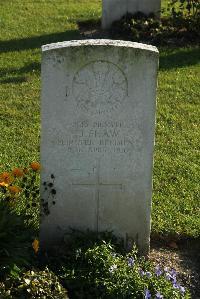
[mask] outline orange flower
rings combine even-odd
[[[21,192],[22,190],[20,187],[16,186],[9,186],[8,188],[11,193],[13,194],[17,194]]]
[[[34,239],[33,244],[32,242],[32,246],[33,248],[35,253],[37,254],[37,253],[39,249],[39,240],[38,239]]]
[[[7,186],[9,185],[4,182],[0,182],[0,187],[9,187]]]
[[[40,170],[41,166],[40,167],[40,163],[36,162],[32,162],[30,165],[30,166],[32,169],[32,170],[36,171]]]
[[[17,177],[22,177],[24,174],[23,169],[19,168],[15,168],[14,170],[13,168],[12,174]]]
[[[2,172],[4,173],[0,174],[0,182],[3,182],[7,184],[13,183],[11,182],[14,180],[10,173],[6,172]]]

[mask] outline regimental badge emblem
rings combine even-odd
[[[105,61],[96,61],[88,64],[82,67],[75,75],[73,81],[73,91],[78,108],[82,110],[87,113],[94,114],[101,114],[114,111],[118,109],[126,98],[128,91],[127,80],[124,73],[119,67],[112,63]]]

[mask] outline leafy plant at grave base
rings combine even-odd
[[[114,37],[118,37],[123,36],[123,38],[136,41],[144,40],[149,41],[147,40],[152,41],[161,31],[161,25],[160,21],[155,19],[153,15],[146,16],[145,14],[141,13],[137,13],[133,15],[128,13],[120,20],[113,23],[111,29],[111,33]]]
[[[66,248],[59,253],[60,259],[49,259],[50,266],[57,274],[61,279],[63,284],[68,290],[70,299],[83,298],[95,298],[99,299],[108,298],[114,299],[121,298],[165,298],[167,299],[190,298],[190,294],[178,282],[175,270],[161,269],[158,265],[155,269],[149,262],[144,259],[137,257],[137,251],[135,247],[129,254],[125,253],[117,239],[110,233],[105,232],[98,235],[90,232],[82,233],[73,231],[70,237],[67,236]],[[112,242],[107,241],[110,239]]]
[[[129,14],[125,15],[121,20],[114,22],[111,28],[111,33],[114,37],[118,37],[122,36],[127,39],[136,41],[140,41],[157,44],[167,44],[172,42],[173,39],[176,42],[183,43],[198,42],[200,37],[200,0],[171,0],[168,5],[169,16],[163,17],[159,20],[155,18],[153,14],[148,15],[148,16],[140,12],[133,15]]]
[[[198,16],[200,13],[200,1],[198,0],[171,0],[168,4],[168,10],[171,10],[171,14],[175,17],[184,17],[185,15],[190,17],[193,18],[198,18]]]
[[[188,33],[195,35],[199,38],[200,22],[200,1],[198,0],[171,0],[168,5],[168,11],[170,11],[170,14],[171,18],[170,18],[172,26],[180,31],[184,33],[184,32],[190,34]]]
[[[18,276],[20,273],[22,268],[26,266],[31,262],[32,254],[32,250],[31,246],[30,237],[33,233],[31,229],[29,229],[24,226],[24,222],[21,216],[16,215],[6,203],[0,200],[0,280],[6,275],[10,275],[14,277]]]
[[[19,277],[11,281],[7,281],[6,285],[0,284],[0,292],[2,290],[3,299],[9,298],[10,299],[15,299],[20,298],[18,299],[39,298],[52,299],[56,298],[61,299],[68,299],[67,292],[62,286],[59,281],[57,276],[47,268],[45,270],[41,270],[35,269],[24,273]]]
[[[11,172],[4,172],[0,174],[0,276],[2,277],[8,274],[14,277],[18,275],[23,267],[29,265],[33,256],[33,251],[31,246],[35,233],[35,216],[37,213],[39,203],[38,199],[39,193],[37,182],[39,164],[35,162],[31,164],[29,169],[14,168]]]

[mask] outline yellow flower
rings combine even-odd
[[[9,186],[8,188],[11,193],[13,194],[17,194],[21,192],[22,190],[20,187],[16,186]]]
[[[7,172],[2,172],[4,173],[0,174],[0,182],[4,182],[4,183],[8,184],[12,183],[14,179],[11,174]]]
[[[33,248],[35,253],[37,253],[39,249],[39,240],[38,239],[34,239],[33,244],[32,242],[32,246]]]
[[[24,174],[23,169],[19,168],[15,168],[14,170],[13,168],[12,174],[17,177],[22,177]]]
[[[0,187],[8,187],[9,185],[8,184],[4,182],[0,182]]]
[[[36,162],[32,162],[30,165],[30,166],[32,169],[32,170],[36,171],[40,170],[41,166],[40,167],[40,163]]]

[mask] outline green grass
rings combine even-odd
[[[39,160],[40,111],[40,74],[41,44],[80,38],[77,26],[77,20],[98,19],[101,14],[101,0],[67,0],[59,1],[39,0],[35,1],[19,0],[14,1],[8,0],[2,0],[0,14],[0,80],[1,84],[0,91],[1,98],[0,103],[0,171],[16,166],[26,166],[30,161]],[[161,56],[160,64],[158,98],[156,144],[155,152],[154,183],[152,226],[154,232],[169,234],[169,233],[192,237],[200,236],[200,208],[198,200],[198,186],[200,170],[198,164],[198,128],[200,116],[198,110],[199,106],[198,97],[200,93],[200,86],[197,81],[200,69],[199,49],[195,47],[190,48],[166,49],[160,49]]]
[[[19,0],[17,1],[1,1],[0,22],[1,41],[0,42],[0,80],[1,84],[0,119],[0,170],[17,165],[21,166],[26,165],[30,161],[39,159],[39,145],[40,123],[39,106],[40,108],[40,73],[41,45],[54,42],[79,38],[76,21],[78,19],[82,20],[90,18],[100,17],[101,12],[100,5],[100,1],[80,1],[76,0],[56,1],[50,1],[46,0],[34,1]]]
[[[187,236],[196,236],[200,234],[200,209],[198,192],[200,175],[200,170],[198,158],[199,154],[199,142],[198,138],[199,130],[199,102],[200,88],[198,75],[200,70],[200,54],[199,49],[194,47],[186,49],[161,50],[158,97],[157,123],[155,155],[154,176],[153,215],[153,230],[158,232],[175,233]]]

